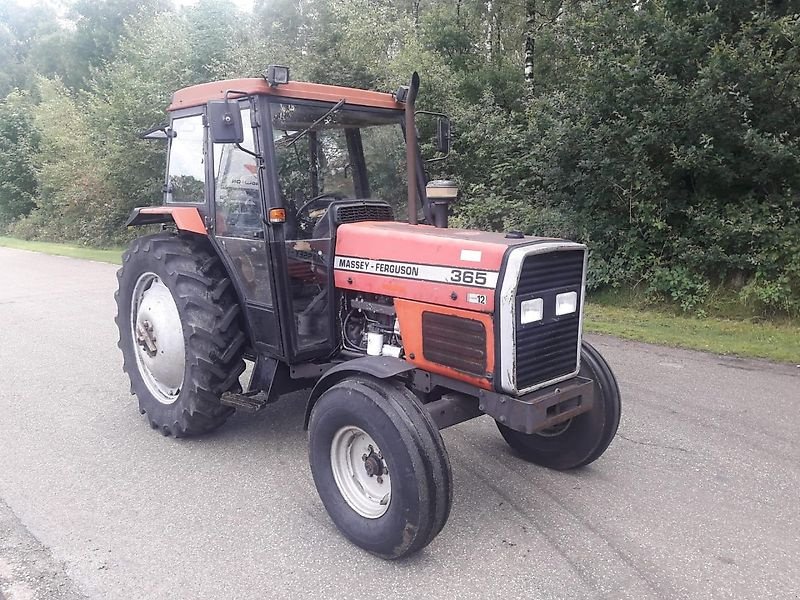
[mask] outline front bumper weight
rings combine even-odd
[[[530,434],[553,426],[586,412],[592,408],[594,397],[594,380],[582,377],[577,377],[519,397],[509,396],[486,390],[479,390],[479,410],[492,417],[500,423],[519,432]]]

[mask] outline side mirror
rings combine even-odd
[[[450,122],[449,118],[440,116],[437,120],[436,137],[436,151],[445,155],[449,154],[450,150],[451,135],[450,130]]]
[[[207,110],[206,115],[210,133],[212,143],[231,144],[241,144],[244,140],[244,134],[240,106],[238,100],[212,100],[207,103]]]

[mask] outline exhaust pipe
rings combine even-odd
[[[416,70],[412,75],[405,101],[405,122],[407,169],[408,201],[408,222],[413,225],[417,225],[417,135],[415,123],[415,102],[421,81]]]

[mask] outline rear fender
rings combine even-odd
[[[204,220],[196,207],[178,206],[158,206],[156,207],[139,207],[134,209],[126,222],[126,226],[136,226],[161,223],[174,223],[179,230],[191,232],[202,235],[208,235]]]
[[[364,374],[380,379],[389,379],[414,370],[416,367],[412,364],[399,358],[379,356],[365,356],[341,363],[330,369],[317,381],[307,402],[304,424],[304,429],[308,428],[311,412],[318,398],[327,390],[348,377]]]
[[[184,206],[157,206],[155,207],[140,207],[133,209],[126,223],[127,227],[155,224],[165,224],[173,223],[180,232],[201,235],[211,246],[211,250],[218,256],[228,276],[231,280],[240,305],[244,328],[252,349],[256,351],[255,334],[245,303],[246,299],[244,291],[234,269],[224,254],[220,252],[216,239],[209,235],[202,216],[196,207]]]

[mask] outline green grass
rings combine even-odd
[[[723,354],[767,359],[782,362],[800,363],[800,324],[791,321],[781,322],[755,322],[747,318],[693,317],[676,315],[667,308],[647,308],[638,304],[638,299],[630,297],[601,295],[588,302],[586,308],[585,327],[587,332],[607,334],[628,339],[676,347],[680,347]],[[57,243],[35,242],[0,236],[0,246],[111,263],[119,264],[122,249],[97,249]]]
[[[782,362],[800,364],[800,325],[790,322],[780,323],[756,322],[709,317],[698,318],[676,315],[656,310],[649,310],[587,302],[584,322],[586,331],[607,334],[628,339],[676,347],[680,347],[728,355],[761,358]]]
[[[0,236],[0,246],[5,247],[83,259],[116,264],[120,264],[121,260],[122,248],[107,249],[101,249],[64,244],[22,240],[14,238]]]

